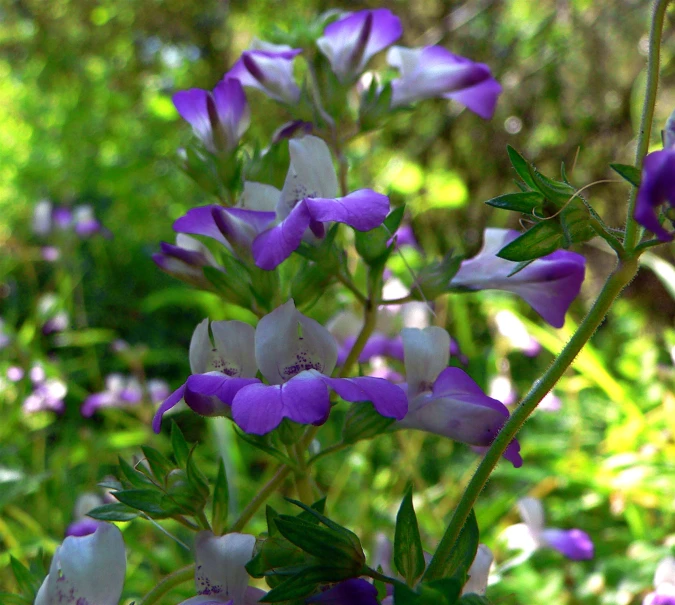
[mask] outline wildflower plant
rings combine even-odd
[[[161,270],[250,313],[251,322],[202,320],[195,328],[188,352],[191,374],[158,404],[152,429],[170,434],[172,454],[144,446],[145,463],[134,465],[121,458],[117,477],[104,483],[115,500],[89,511],[90,518],[110,522],[174,519],[194,533],[194,565],[169,575],[138,603],[152,605],[178,584],[194,580],[196,595],[185,604],[313,603],[422,605],[488,603],[485,592],[492,555],[481,543],[473,506],[497,464],[528,465],[527,449],[522,449],[516,435],[600,325],[613,302],[637,273],[640,253],[671,238],[669,209],[657,216],[659,206],[673,205],[672,118],[666,129],[664,150],[646,156],[658,78],[658,52],[666,0],[657,0],[650,49],[650,72],[635,166],[612,166],[632,186],[624,230],[609,228],[587,198],[588,188],[572,184],[563,168],[560,180],[546,176],[514,149],[508,148],[518,189],[488,201],[489,206],[524,216],[528,226],[522,233],[488,227],[476,256],[423,257],[423,266],[409,272],[409,289],[396,299],[384,295],[389,262],[399,254],[406,212],[370,183],[358,183],[350,172],[349,145],[357,136],[377,136],[395,113],[414,111],[429,98],[444,98],[490,120],[503,89],[489,67],[436,45],[413,49],[395,45],[404,33],[399,19],[388,9],[326,14],[273,43],[256,40],[212,88],[175,92],[173,105],[195,134],[192,144],[180,153],[183,170],[213,199],[192,209],[175,221],[176,244],[163,242],[153,259]],[[401,496],[392,542],[394,568],[367,556],[357,529],[337,524],[312,474],[318,461],[365,439],[408,429],[424,431],[482,449],[482,459],[457,504],[440,541],[421,536],[410,490]],[[504,403],[488,396],[460,362],[450,365],[453,341],[444,326],[408,326],[395,335],[379,324],[394,308],[419,303],[431,314],[438,299],[489,289],[507,290],[523,299],[551,326],[560,327],[585,278],[585,258],[574,249],[598,236],[616,252],[616,266],[572,338],[511,413]],[[55,556],[35,603],[114,603],[121,595],[125,563],[120,531],[106,523],[87,536],[68,536]],[[234,423],[238,436],[276,461],[278,470],[234,520],[228,518],[228,479],[224,463],[211,478],[196,463],[193,449],[169,414],[181,405],[202,416],[222,416]],[[548,545],[579,561],[593,556],[592,537],[580,531],[544,527],[542,507],[535,499],[520,502],[531,549]],[[249,124],[255,120],[260,94],[279,104],[288,117],[265,142],[248,139]],[[140,386],[117,375],[104,391],[88,398],[85,413],[141,399]],[[312,314],[319,300],[334,313],[356,313],[359,333],[339,340]],[[251,520],[288,478],[294,481],[297,496],[278,511],[266,505],[267,532],[259,536],[243,533]],[[336,407],[346,410],[337,441],[329,442],[321,427],[334,421]],[[388,372],[377,371],[373,359],[387,357]],[[386,64],[391,68],[365,74],[373,66]],[[643,237],[648,228],[658,239]]]

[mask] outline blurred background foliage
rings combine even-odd
[[[158,271],[150,259],[160,240],[173,241],[171,222],[190,208],[211,200],[178,169],[176,151],[192,137],[170,102],[173,91],[193,87],[212,88],[254,36],[274,40],[286,29],[332,7],[349,10],[380,6],[374,2],[174,0],[6,0],[0,7],[0,327],[11,343],[0,351],[0,376],[12,365],[27,370],[36,363],[67,384],[65,415],[25,414],[20,405],[32,390],[28,379],[0,384],[0,587],[13,591],[9,554],[25,562],[49,556],[61,540],[78,494],[94,490],[120,454],[129,460],[146,443],[167,451],[166,437],[149,432],[150,403],[82,418],[78,410],[87,394],[101,390],[110,371],[163,378],[176,388],[188,372],[186,349],[194,326],[206,313],[214,320],[242,315],[210,294],[198,293]],[[482,201],[515,189],[505,147],[512,144],[545,173],[556,177],[563,161],[576,186],[614,177],[609,162],[631,163],[643,89],[649,8],[646,0],[404,0],[385,3],[403,20],[405,45],[442,44],[454,52],[489,64],[505,88],[493,120],[488,123],[446,101],[428,101],[416,113],[395,115],[387,129],[359,138],[349,150],[352,183],[389,193],[394,204],[406,203],[415,232],[431,259],[451,249],[476,251],[484,225],[504,226],[508,216],[492,212]],[[563,402],[560,412],[538,411],[521,435],[526,465],[517,471],[501,464],[476,509],[484,541],[495,550],[499,582],[487,593],[498,603],[638,603],[649,588],[655,563],[675,545],[675,346],[672,247],[663,247],[653,256],[555,392]],[[466,446],[419,433],[395,433],[322,462],[319,477],[333,515],[372,543],[378,530],[391,533],[395,510],[410,479],[429,551],[477,461]],[[516,300],[490,293],[444,299],[436,310],[469,359],[469,372],[486,390],[495,377],[507,377],[521,396],[570,336],[612,265],[610,254],[587,245],[587,282],[562,331],[548,328]],[[497,537],[506,526],[518,521],[514,500],[527,494],[543,498],[551,527],[581,527],[594,538],[597,556],[592,562],[568,563],[553,552],[540,552],[516,566]],[[232,509],[240,509],[272,469],[272,462],[236,438],[229,424],[184,414],[177,417],[190,440],[202,442],[196,455],[214,477],[218,455],[226,458],[234,489]],[[139,599],[159,578],[191,560],[188,552],[149,523],[134,521],[123,531],[130,550],[125,599]],[[34,206],[43,198],[64,205],[89,204],[113,238],[42,240],[31,229]],[[665,28],[662,78],[653,143],[658,148],[658,131],[675,104],[675,13],[671,12]],[[544,349],[535,359],[513,349],[495,327],[496,313],[510,308]],[[609,224],[620,228],[628,190],[619,182],[593,185],[589,199]],[[252,91],[252,134],[263,147],[282,120],[284,112]],[[55,333],[43,334],[45,293],[70,317],[69,328]],[[40,250],[46,242],[60,247],[60,259],[47,263]],[[184,541],[191,539],[182,527],[166,523],[167,529]],[[192,593],[187,586],[174,592],[167,604]],[[120,338],[131,348],[110,347]]]

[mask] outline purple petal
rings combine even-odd
[[[91,518],[85,518],[72,523],[66,528],[65,536],[73,536],[80,537],[93,534],[98,528],[99,526],[104,525],[104,523]]]
[[[327,222],[331,221],[344,223],[360,231],[368,231],[382,224],[389,211],[389,200],[387,196],[375,192],[369,189],[362,189],[349,194],[345,197],[333,199],[317,198],[308,198],[304,200],[312,219],[321,222]]]
[[[196,135],[206,144],[212,137],[212,131],[208,113],[207,105],[208,91],[196,88],[193,88],[188,90],[175,93],[172,99],[175,107],[182,118],[188,122],[192,127]]]
[[[552,548],[559,551],[566,557],[572,560],[585,560],[592,559],[594,555],[594,546],[588,534],[581,530],[577,529],[565,530],[554,528],[545,528],[542,533],[542,539]]]
[[[222,207],[218,205],[209,205],[191,209],[183,216],[177,219],[173,224],[174,231],[181,233],[186,233],[194,235],[202,235],[216,240],[229,247],[229,243],[224,236],[216,224],[213,217],[213,211],[219,211]]]
[[[643,166],[641,184],[637,194],[634,217],[639,224],[653,232],[660,240],[665,242],[673,240],[674,234],[661,227],[656,209],[662,204],[666,202],[670,203],[671,207],[675,207],[675,177],[675,149],[670,148],[648,154],[645,158]]]
[[[657,587],[657,592],[653,592],[648,594],[643,601],[643,605],[675,605],[675,591],[667,593],[659,593]]]
[[[282,385],[253,384],[244,388],[235,395],[232,407],[233,419],[245,432],[261,435],[269,432],[278,426],[284,417],[299,423],[321,425],[327,420],[330,410],[330,402],[327,387],[321,376],[316,376],[312,371],[304,371]]]
[[[240,208],[227,208],[216,206],[212,211],[214,221],[219,230],[229,242],[241,248],[250,249],[253,239],[274,221],[276,216],[275,212],[263,211]]]
[[[186,384],[184,384],[171,394],[159,407],[156,412],[152,422],[152,428],[155,433],[159,433],[161,429],[161,423],[163,415],[169,410],[179,403],[183,398],[186,386]]]
[[[354,578],[343,581],[318,595],[312,596],[305,601],[308,603],[319,603],[325,605],[378,605],[377,597],[378,593],[377,589],[369,582],[364,579],[358,578]]]
[[[228,148],[233,149],[249,125],[250,118],[248,106],[245,94],[242,85],[238,80],[231,78],[227,78],[218,83],[214,89],[213,94],[213,98],[216,108],[219,121],[225,128]]]
[[[494,114],[499,96],[503,90],[501,85],[494,78],[490,78],[474,86],[454,92],[443,94],[444,98],[452,99],[467,107],[468,109],[484,119],[491,119]]]
[[[256,266],[266,270],[272,270],[292,254],[299,246],[305,232],[309,226],[311,218],[306,205],[301,202],[296,205],[282,222],[257,236],[252,245],[252,250]]]
[[[361,402],[370,401],[381,416],[390,417],[400,420],[405,417],[408,409],[408,404],[405,392],[397,385],[392,384],[382,378],[368,377],[338,378],[323,377],[324,382],[330,386],[340,397],[349,402]]]
[[[246,50],[226,75],[226,78],[234,78],[240,81],[243,86],[259,89],[273,99],[290,104],[298,103],[300,91],[293,78],[293,59],[303,50],[299,49],[291,49],[286,51],[276,52],[257,50]]]
[[[220,372],[209,372],[204,374],[198,374],[190,376],[187,381],[185,391],[183,396],[187,405],[198,414],[205,416],[220,416],[229,414],[233,399],[239,390],[251,384],[260,383],[257,378],[234,378]]]

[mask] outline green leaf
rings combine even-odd
[[[449,604],[453,604],[457,602],[462,590],[464,582],[459,580],[458,577],[448,577],[428,582],[424,582],[421,587],[423,595],[425,593],[424,589],[429,588],[437,594]],[[430,600],[430,605],[432,605],[434,602]]]
[[[507,153],[514,169],[526,185],[527,184],[531,189],[537,189],[537,188],[531,176],[530,171],[531,164],[517,151],[509,145],[507,145]]]
[[[378,413],[370,402],[351,405],[347,413],[342,433],[342,440],[346,443],[354,443],[360,440],[369,439],[384,432],[390,426],[395,422],[395,419],[385,417]]]
[[[394,560],[396,567],[406,581],[409,586],[413,586],[425,569],[425,562],[418,524],[412,501],[412,487],[410,487],[402,500],[396,519],[394,546]]]
[[[354,547],[361,549],[361,544],[358,536],[346,528],[338,524],[326,517],[315,509],[314,505],[308,506],[301,502],[286,497],[286,500],[298,506],[316,518],[322,523],[337,533],[342,535],[348,539]]]
[[[157,450],[148,446],[141,446],[142,451],[154,476],[159,482],[163,482],[167,474],[173,469],[173,465],[169,459],[167,458]]]
[[[523,213],[531,216],[537,208],[541,207],[544,201],[544,197],[539,191],[527,191],[529,192],[512,193],[499,196],[491,199],[485,202],[486,204],[496,208]]]
[[[10,555],[10,564],[15,578],[21,593],[29,596],[34,597],[39,587],[38,581],[24,565],[17,559]]]
[[[507,277],[511,277],[515,275],[531,264],[536,259],[531,259],[531,260],[519,262],[515,267],[507,276]]]
[[[635,166],[613,163],[609,166],[625,180],[632,185],[636,187],[639,187],[641,183],[641,173]]]
[[[324,497],[310,505],[310,509],[313,511],[311,513],[304,510],[297,515],[297,517],[316,524],[320,522],[314,514],[315,511],[323,515],[325,511],[326,496]]]
[[[132,489],[130,490],[124,490],[113,494],[119,501],[133,508],[147,513],[156,518],[168,517],[172,513],[168,512],[163,504],[164,495],[159,491],[147,489]]]
[[[479,531],[474,511],[472,509],[463,528],[462,529],[449,557],[445,560],[439,562],[443,577],[448,578],[451,576],[456,576],[465,577],[468,570],[475,558],[479,543]]]
[[[521,262],[536,259],[549,254],[562,247],[565,242],[565,238],[560,225],[556,224],[551,221],[545,221],[535,225],[526,232],[500,250],[497,254],[498,257],[515,262]]]
[[[140,515],[132,508],[121,503],[110,503],[95,508],[88,512],[87,516],[91,517],[97,520],[104,521],[116,521],[118,522],[129,521]]]
[[[228,510],[229,504],[229,490],[227,477],[223,460],[220,460],[218,471],[213,493],[212,516],[212,525],[214,534],[221,535],[224,531],[227,525]]]
[[[207,498],[210,492],[208,480],[207,478],[194,461],[194,457],[195,445],[190,452],[186,465],[187,478],[189,483],[202,497]]]
[[[389,234],[393,236],[400,226],[404,215],[405,209],[405,205],[401,205],[392,210],[389,214],[384,220],[383,225]]]
[[[279,450],[268,444],[266,437],[249,434],[245,433],[235,426],[234,429],[236,434],[243,440],[253,446],[273,456],[285,464],[292,466],[294,466],[293,461]]]
[[[547,177],[537,170],[534,166],[530,166],[530,173],[535,184],[537,190],[541,192],[546,198],[555,204],[558,209],[568,204],[577,190],[569,184],[551,179]]]
[[[420,599],[420,595],[410,588],[402,584],[398,583],[394,585],[394,590],[393,594],[395,605],[417,605]]]
[[[490,605],[490,601],[488,601],[486,597],[478,595],[474,593],[469,593],[461,597],[458,603],[460,605]]]
[[[388,243],[392,236],[389,231],[382,226],[379,226],[369,231],[365,232],[354,230],[355,245],[357,253],[369,266],[376,266],[384,262],[393,249],[393,246],[389,246]]]
[[[34,599],[20,595],[4,592],[0,592],[0,602],[4,605],[32,605]]]
[[[266,519],[268,530],[268,536],[272,537],[277,534],[278,531],[275,524],[275,520],[279,517],[279,513],[275,509],[268,504],[266,507]]]
[[[119,466],[124,476],[131,485],[138,488],[156,487],[156,484],[144,473],[136,469],[129,464],[120,456],[118,459]]]
[[[306,567],[274,588],[259,600],[262,603],[271,603],[294,600],[309,596],[316,592],[320,584],[331,583],[357,576],[351,575],[345,576],[343,571],[332,567],[316,565]]]
[[[190,449],[188,444],[181,430],[175,421],[172,419],[171,428],[171,443],[174,456],[179,467],[184,469],[187,463],[189,457]]]

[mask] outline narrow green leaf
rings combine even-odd
[[[515,262],[521,262],[536,259],[549,254],[564,246],[565,239],[560,225],[551,221],[545,221],[535,225],[526,232],[500,250],[497,254],[498,257]]]
[[[265,437],[261,437],[245,433],[235,426],[235,432],[242,440],[276,458],[285,464],[292,466],[294,465],[290,458],[277,449],[267,443]]]
[[[189,456],[190,448],[181,430],[175,421],[172,419],[171,428],[171,443],[174,456],[179,467],[183,469],[185,468]]]
[[[109,503],[93,509],[86,514],[88,516],[101,521],[116,521],[120,522],[125,521],[129,521],[135,518],[140,514],[133,509],[121,503]]]
[[[268,530],[268,535],[271,537],[275,536],[278,532],[275,523],[276,518],[278,518],[279,514],[274,508],[267,504],[266,509],[266,519]]]
[[[404,215],[405,209],[405,205],[401,205],[392,210],[389,214],[385,219],[383,223],[386,230],[391,236],[397,231],[401,224]]]
[[[113,494],[119,501],[133,508],[147,513],[156,518],[161,518],[171,515],[162,504],[162,500],[164,496],[161,492],[148,489],[132,489],[130,490],[124,490]]]
[[[369,439],[384,432],[390,426],[394,423],[395,419],[385,417],[378,413],[370,402],[356,404],[351,406],[346,415],[342,434],[342,438],[345,443],[354,443],[360,440]]]
[[[413,586],[415,582],[422,574],[425,568],[425,562],[418,524],[412,501],[412,486],[407,491],[400,505],[396,520],[394,544],[394,561],[397,569],[405,579],[408,586]]]
[[[641,183],[641,173],[636,167],[629,165],[613,163],[609,166],[625,180],[632,185],[636,187],[639,187]]]
[[[195,445],[190,452],[188,458],[186,465],[187,478],[189,483],[198,493],[204,497],[208,497],[210,492],[208,480],[207,478],[194,461],[194,457]]]
[[[461,597],[458,603],[460,605],[490,605],[490,601],[488,601],[486,597],[478,595],[474,593],[469,593]]]
[[[213,492],[212,519],[212,525],[214,534],[221,535],[224,531],[227,525],[228,510],[229,504],[229,490],[227,477],[224,464],[222,458],[220,460],[217,477]]]
[[[524,261],[517,263],[517,264],[513,270],[507,275],[507,277],[511,277],[515,275],[524,269],[532,263],[536,259],[531,259],[533,260]]]
[[[420,599],[420,595],[410,588],[400,583],[394,584],[394,601],[396,605],[417,605]]]
[[[34,597],[39,587],[38,581],[24,565],[17,559],[10,555],[10,564],[15,578],[21,593],[30,597]]]
[[[532,189],[537,189],[537,188],[530,174],[530,168],[531,164],[517,151],[509,145],[507,145],[507,153],[514,169],[520,178]]]
[[[138,488],[156,487],[155,483],[144,473],[134,468],[121,457],[119,457],[118,460],[119,466],[124,476],[131,485]]]
[[[303,503],[286,497],[286,500],[298,506],[318,519],[322,523],[339,534],[344,536],[356,547],[361,548],[361,544],[358,536],[346,528],[336,523],[323,515],[313,508],[314,505],[310,507]]]
[[[20,595],[4,592],[0,592],[0,602],[4,605],[32,605],[34,599]]]
[[[444,578],[448,578],[451,576],[457,576],[464,577],[475,558],[479,542],[479,530],[473,508],[462,529],[450,555],[445,561],[441,561],[440,563]]]
[[[170,460],[154,448],[147,446],[141,446],[141,449],[155,478],[161,483],[163,483],[168,473],[173,469],[173,465]]]
[[[518,212],[525,214],[532,215],[535,209],[539,208],[544,203],[544,197],[539,191],[527,191],[529,192],[511,193],[502,195],[491,199],[485,202],[486,204],[496,208],[501,209]]]

